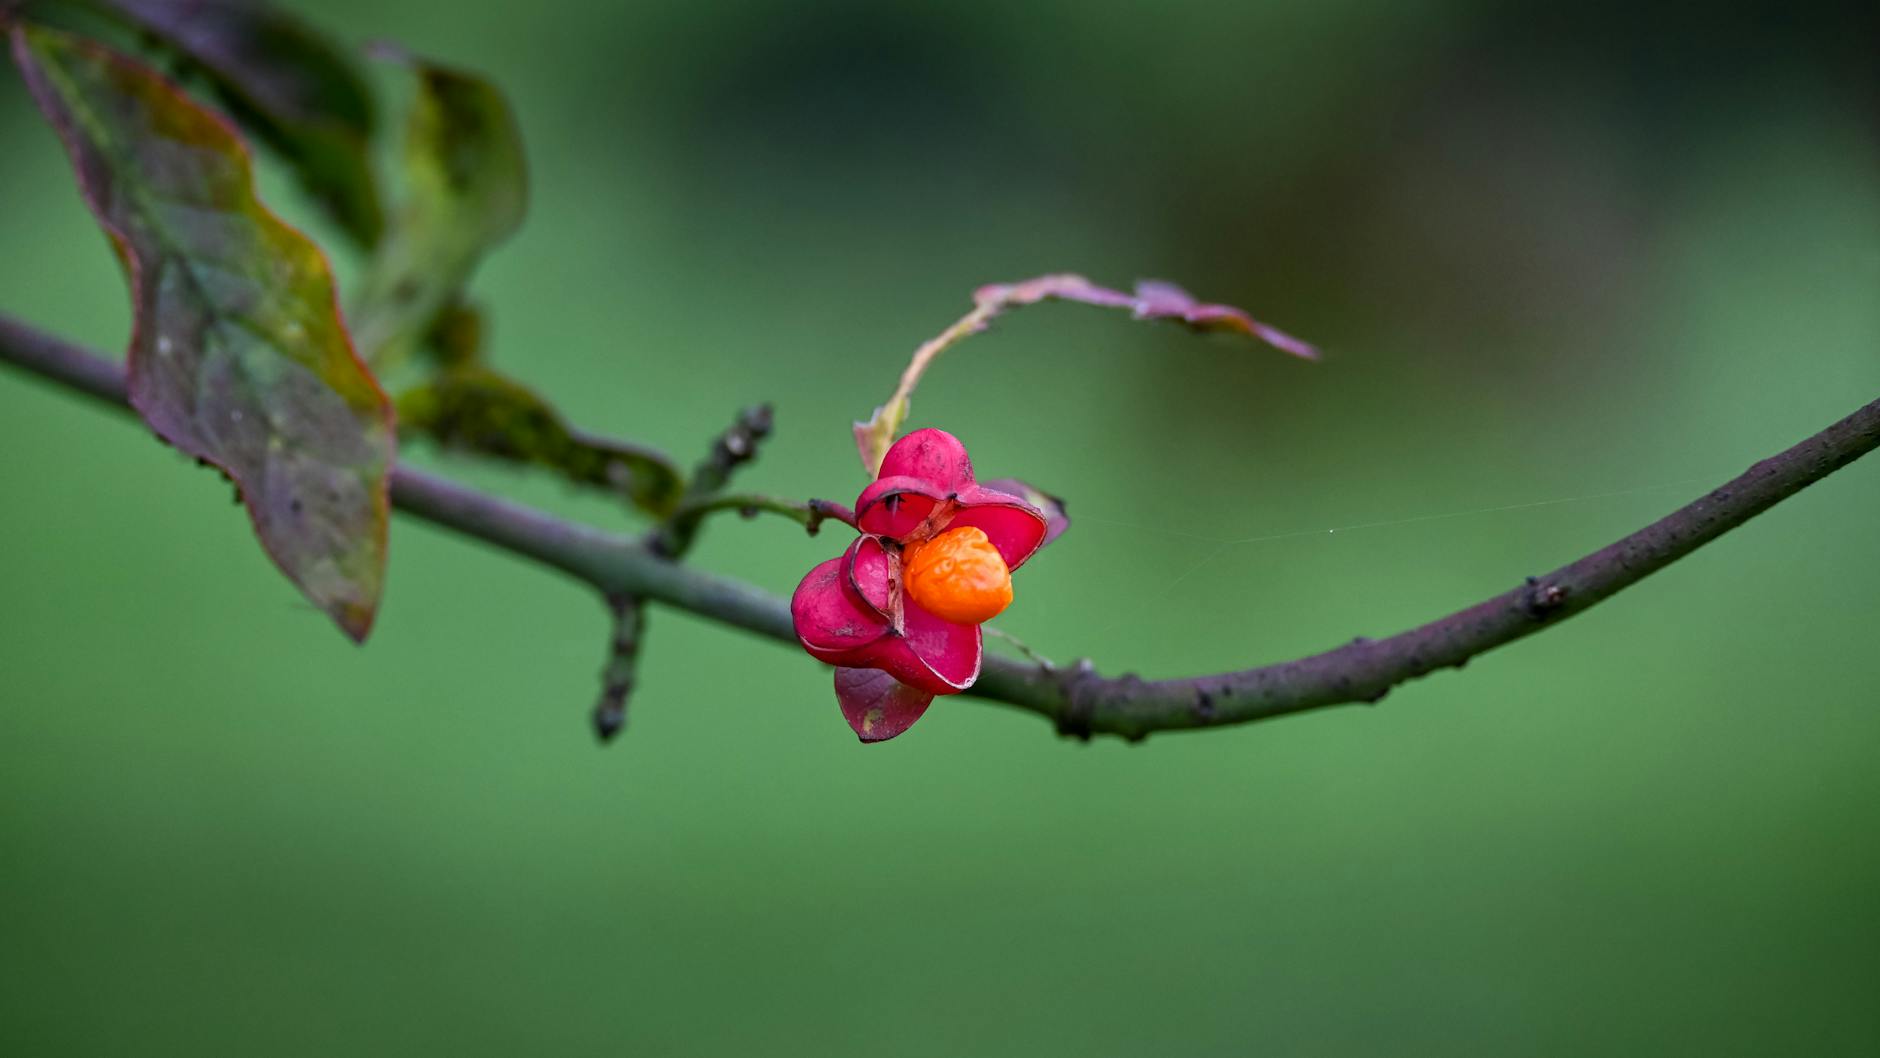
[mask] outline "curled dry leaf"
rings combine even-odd
[[[1015,283],[984,285],[974,293],[974,308],[937,336],[919,347],[903,372],[894,392],[867,420],[854,422],[852,432],[864,469],[872,476],[879,468],[883,457],[909,416],[912,393],[931,364],[944,350],[983,330],[1003,312],[1049,300],[1059,300],[1127,310],[1138,320],[1174,320],[1199,333],[1226,333],[1244,335],[1300,358],[1317,359],[1315,347],[1254,319],[1245,311],[1225,305],[1200,303],[1174,284],[1150,280],[1141,281],[1132,294],[1096,285],[1080,275],[1065,273],[1041,276]]]

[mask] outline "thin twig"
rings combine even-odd
[[[1379,700],[1390,688],[1560,623],[1679,559],[1880,446],[1880,400],[1875,400],[1819,433],[1768,459],[1664,518],[1592,554],[1456,613],[1386,639],[1355,641],[1325,653],[1273,665],[1188,679],[1145,681],[1133,677],[1101,678],[1087,664],[1050,673],[1033,664],[989,656],[971,694],[1040,713],[1072,735],[1117,734],[1134,740],[1155,731],[1242,723],[1343,703]],[[745,583],[672,563],[639,542],[572,522],[402,466],[393,472],[392,491],[395,506],[426,520],[562,570],[608,593],[627,592],[791,644],[796,641],[786,602]],[[122,369],[108,360],[0,316],[0,359],[125,409]]]
[[[755,459],[760,445],[773,429],[773,408],[766,403],[741,410],[731,426],[716,438],[706,458],[695,468],[676,511],[649,535],[649,546],[661,555],[676,558],[683,556],[693,544],[706,513],[716,508],[711,503],[721,495],[737,469]]]

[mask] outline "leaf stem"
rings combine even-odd
[[[834,520],[855,527],[854,513],[846,506],[823,500],[793,501],[753,493],[720,493],[682,506],[673,517],[698,519],[715,512],[734,511],[747,518],[754,517],[761,512],[774,513],[791,519],[804,527],[810,536],[817,535],[824,520]]]

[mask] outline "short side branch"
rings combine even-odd
[[[612,629],[609,640],[607,661],[602,672],[602,690],[592,713],[592,722],[597,737],[603,742],[612,741],[625,726],[630,699],[637,677],[637,664],[644,632],[644,604],[635,596],[619,592],[606,598]]]

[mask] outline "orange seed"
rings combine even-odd
[[[1003,611],[1013,600],[1010,571],[982,529],[968,526],[948,529],[923,542],[909,545],[903,555],[904,571],[903,580],[908,595],[923,608],[945,620],[960,624],[981,624]]]

